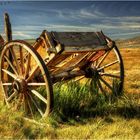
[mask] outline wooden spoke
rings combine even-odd
[[[13,84],[11,83],[2,83],[3,86],[11,86]]]
[[[98,59],[93,63],[94,67],[97,67]]]
[[[113,91],[113,88],[103,79],[100,75],[99,79],[112,91]]]
[[[111,74],[109,73],[98,73],[102,76],[106,76],[116,78],[120,78],[120,76]]]
[[[2,71],[6,73],[10,76],[15,79],[17,79],[17,76],[9,71],[5,69],[2,69]]]
[[[38,70],[39,66],[37,65],[38,66],[34,67],[35,68],[31,70],[33,71],[31,71],[29,77],[25,80],[28,82],[31,80],[37,70]]]
[[[110,51],[109,51],[105,53],[97,65],[97,69],[98,68],[108,55]]]
[[[101,67],[97,69],[99,71],[103,69],[111,66],[119,62],[117,59],[116,61],[112,62]]]
[[[106,92],[104,90],[99,79],[97,81],[99,89],[100,89],[102,93],[106,96]]]
[[[26,85],[31,86],[45,86],[47,84],[45,83],[29,83]]]
[[[12,100],[17,94],[17,92],[15,91],[10,95],[11,96],[6,99],[8,103],[10,100],[11,102],[11,98]]]
[[[120,74],[120,71],[114,70],[115,71],[110,70],[112,71],[108,70],[108,73],[115,74]]]
[[[81,80],[86,77],[84,76],[80,76],[80,77],[74,80],[76,82]]]
[[[20,67],[16,57],[15,53],[13,49],[13,47],[12,47],[8,50],[10,50],[10,54],[11,53],[14,60],[15,61],[18,73],[20,73]]]
[[[10,107],[12,107],[14,109],[14,111],[21,110],[22,107],[22,103],[23,103],[23,94],[17,92],[17,94],[15,95],[17,97],[13,101],[10,102],[9,100],[9,105],[10,105]],[[16,91],[15,91],[16,92]],[[16,95],[17,95],[17,96]],[[14,97],[13,97],[14,98]]]
[[[22,96],[24,97],[24,104],[23,102],[24,107],[23,105],[25,113],[29,113],[28,112],[28,109],[29,111],[27,100],[28,100],[27,95]],[[25,114],[25,115],[26,115],[27,114]]]
[[[15,68],[7,56],[5,55],[4,57],[7,61],[8,63],[11,67],[15,74],[18,75],[18,74]]]
[[[33,118],[34,118],[32,107],[30,101],[29,103],[29,98],[26,98],[29,109]],[[27,96],[26,94],[25,96]]]
[[[94,92],[94,93],[98,93],[98,90],[97,79],[91,79],[90,86],[90,90]]]
[[[43,111],[42,113],[41,108],[40,110],[36,102],[30,94],[29,95],[29,96],[31,100],[40,114],[43,118]]]
[[[39,91],[33,90],[30,91],[41,100],[46,104],[47,104],[47,100],[39,93],[37,92]]]
[[[29,53],[27,56],[26,68],[25,72],[25,76],[23,77],[27,78],[26,77],[29,73],[30,65],[31,59],[31,55]]]
[[[25,73],[24,72],[24,66],[23,53],[23,49],[20,45],[19,47],[20,59],[21,67],[20,65],[21,69],[21,74]]]

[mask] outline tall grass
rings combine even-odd
[[[90,89],[88,85],[83,85],[76,82],[71,81],[67,83],[63,83],[55,85],[54,90],[54,101],[55,99],[54,106],[54,112],[59,113],[57,114],[62,114],[63,116],[67,118],[69,117],[84,116],[89,113],[90,113],[90,109],[96,104],[96,106],[99,106],[97,105],[99,102],[96,102],[97,98],[100,98],[100,101],[103,100],[104,103],[104,96],[97,96],[90,92]]]
[[[66,120],[69,118],[76,118],[74,119],[81,118],[90,117],[101,116],[103,117],[107,115],[114,114],[119,115],[123,115],[123,117],[133,117],[139,114],[139,112],[138,114],[140,108],[138,107],[136,102],[135,102],[125,95],[124,95],[117,97],[113,95],[103,96],[105,95],[98,93],[100,92],[92,92],[88,84],[84,85],[77,82],[69,81],[71,82],[66,83],[56,84],[54,87],[54,110],[52,114],[53,115],[54,113],[57,117],[58,119],[58,115],[63,121],[63,119]]]
[[[49,117],[44,120],[40,123],[35,123],[24,119],[21,111],[13,112],[8,109],[0,104],[0,138],[4,138],[9,139],[7,138],[18,139],[40,139],[45,138],[50,139],[63,138],[63,133],[65,133],[65,137],[72,137],[77,138],[75,137],[83,138],[83,135],[77,135],[79,129],[76,129],[75,133],[75,127],[70,130],[71,136],[67,133],[67,129],[65,132],[65,128],[61,133],[61,124],[67,124],[67,125],[80,123],[91,118],[103,118],[98,120],[100,121],[95,120],[94,125],[96,126],[90,126],[89,124],[85,125],[85,128],[82,128],[82,131],[86,130],[87,132],[90,131],[91,135],[89,134],[85,137],[89,137],[90,135],[94,138],[98,138],[98,134],[92,135],[93,132],[89,127],[96,129],[96,132],[100,128],[101,130],[103,125],[108,124],[114,123],[114,119],[113,120],[112,116],[118,116],[125,119],[136,118],[140,118],[140,108],[137,104],[136,100],[132,100],[132,96],[121,96],[112,101],[112,96],[105,97],[105,96],[99,93],[94,93],[90,91],[89,85],[84,85],[77,82],[71,81],[67,83],[61,83],[54,85],[54,107],[53,111]],[[118,124],[116,125],[114,124],[114,131],[120,131],[116,128]],[[116,136],[116,134],[109,134],[113,137],[112,135]],[[110,128],[112,127],[106,126]],[[129,130],[124,130],[127,131]]]

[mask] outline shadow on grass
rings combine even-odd
[[[95,117],[100,116],[100,117],[104,117],[112,115],[115,115],[123,117],[127,119],[136,118],[140,118],[140,107],[138,104],[139,99],[140,101],[140,96],[138,95],[129,96],[129,95],[116,96],[108,95],[106,98],[104,95],[100,94],[94,90],[94,93],[89,90],[90,89],[88,85],[83,85],[82,87],[79,83],[75,83],[71,82],[68,84],[57,84],[54,88],[54,110],[52,114],[51,113],[52,118],[62,122],[69,121],[69,119],[79,120],[83,118]],[[138,96],[135,99],[134,96]]]

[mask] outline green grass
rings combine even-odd
[[[136,139],[140,138],[140,108],[138,105],[139,99],[140,101],[139,95],[132,96],[128,95],[121,96],[113,101],[111,95],[106,98],[100,94],[93,94],[89,89],[88,85],[81,85],[78,83],[70,82],[67,84],[58,84],[54,86],[54,109],[50,116],[40,122],[35,122],[26,120],[21,116],[23,116],[22,112],[16,111],[18,112],[13,112],[9,110],[4,106],[0,105],[0,138],[5,138],[5,139],[9,138],[16,139],[62,139],[69,138],[69,139],[73,138],[80,139],[117,139]]]
[[[136,101],[135,99],[134,101],[134,96],[127,96],[124,94],[123,96],[115,97],[117,96],[108,95],[106,98],[103,94],[97,93],[99,92],[94,93],[91,91],[89,85],[84,85],[74,82],[70,82],[67,84],[57,84],[54,88],[54,101],[55,99],[54,106],[54,112],[58,114],[57,115],[58,117],[60,113],[64,118],[73,118],[78,116],[81,117],[87,117],[91,116],[93,117],[100,116],[104,116],[112,114],[118,114],[122,115],[122,112],[124,117],[132,117],[136,114],[138,114],[139,108],[137,105],[138,100],[139,102],[139,96]],[[130,108],[130,112],[129,114],[129,110]]]

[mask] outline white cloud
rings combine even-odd
[[[110,36],[114,37],[121,36],[127,36],[125,37],[132,35],[140,35],[140,31],[138,32],[133,32],[121,33],[113,34]]]
[[[14,32],[13,35],[14,36],[21,38],[21,37],[26,38],[31,38],[33,36],[23,33],[25,32],[16,31],[18,32]]]
[[[113,34],[113,36],[116,36],[120,32],[121,35],[135,34],[140,28],[140,16],[129,16],[123,17],[119,16],[113,17],[106,15],[93,5],[89,7],[76,10],[66,9],[59,9],[61,10],[55,9],[43,9],[45,17],[47,17],[45,21],[43,18],[43,22],[39,23],[36,19],[40,19],[42,17],[39,15],[35,15],[34,18],[32,16],[32,21],[33,25],[22,25],[14,26],[13,29],[13,35],[14,37],[25,38],[31,38],[35,37],[40,34],[45,29],[51,31],[51,30],[60,31],[97,31],[104,30],[108,32]],[[22,17],[22,21],[30,21],[30,17],[26,16],[28,17]],[[45,14],[46,13],[54,13],[54,16],[52,22],[51,19],[52,19],[49,14]],[[59,24],[58,22],[52,24],[52,23],[54,19],[59,20]],[[48,20],[50,24],[46,24],[47,22]],[[131,32],[129,33],[122,33],[124,32]],[[113,33],[117,32],[117,34]],[[78,23],[79,25],[76,24]]]
[[[90,18],[88,19],[93,18],[99,18],[103,16],[104,16],[104,14],[96,10],[95,10],[91,12],[86,9],[81,9],[79,13],[79,16],[85,18]]]
[[[98,10],[96,9],[92,10],[94,9],[89,9],[91,8],[90,6],[88,10],[88,8],[78,9],[79,10],[64,9],[59,10],[53,9],[48,9],[48,12],[55,12],[58,17],[61,18],[68,20],[69,18],[69,20],[74,19],[80,20],[81,18],[81,20],[84,19],[88,19],[99,18],[99,19],[104,16],[104,14]]]

